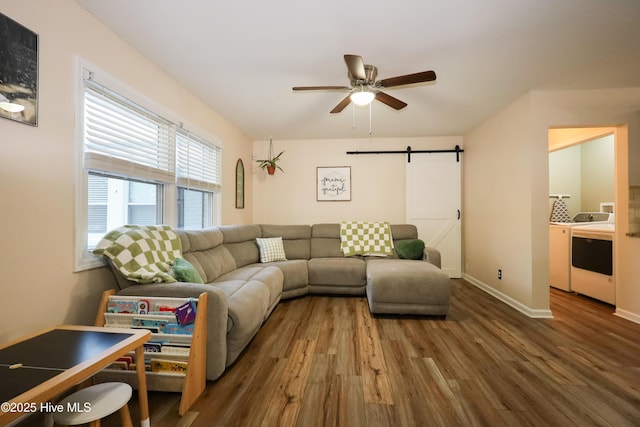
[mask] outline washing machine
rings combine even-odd
[[[572,291],[571,278],[571,232],[572,228],[589,224],[613,224],[615,220],[613,213],[607,212],[578,212],[571,220],[571,222],[550,222],[549,227],[549,282],[552,287],[566,291]]]
[[[573,291],[611,304],[615,304],[614,244],[615,224],[590,224],[577,226],[571,228],[571,286]]]

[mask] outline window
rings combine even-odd
[[[221,147],[191,132],[111,89],[121,85],[104,75],[99,79],[94,78],[94,73],[81,64],[82,76],[79,104],[79,145],[81,153],[78,177],[76,251],[76,271],[102,265],[102,261],[92,256],[90,252],[107,231],[125,224],[167,224],[186,229],[204,228],[215,225],[217,202],[221,188]],[[101,81],[111,81],[108,88]],[[130,93],[126,88],[121,93]]]
[[[214,201],[214,194],[220,190],[221,155],[219,147],[179,127],[176,133],[177,147],[177,170],[178,196],[178,228],[189,229],[198,229],[208,227],[213,225],[211,221]]]
[[[162,186],[154,183],[141,182],[89,173],[88,178],[88,248],[92,249],[109,230],[125,224],[157,224],[162,222],[161,202],[162,198]]]
[[[196,190],[178,187],[178,228],[183,229],[200,229],[212,226],[210,219],[212,216],[214,194],[211,192]]]

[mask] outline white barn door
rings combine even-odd
[[[453,278],[460,278],[462,258],[461,253],[461,165],[462,157],[458,163],[455,154],[451,153],[418,154],[411,156],[411,161],[407,163],[406,174],[406,222],[417,226],[419,238],[423,240],[426,246],[434,247],[440,250],[442,261],[442,270]]]

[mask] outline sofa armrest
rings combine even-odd
[[[207,301],[207,336],[206,355],[207,359],[206,376],[208,380],[214,380],[221,376],[226,367],[227,345],[226,337],[227,333],[228,309],[228,301],[224,292],[212,285],[180,282],[168,283],[140,284],[130,286],[117,292],[118,295],[161,297],[196,298],[203,292],[208,294]]]
[[[440,252],[437,248],[431,247],[425,247],[423,256],[423,260],[424,260],[434,265],[439,268],[441,268],[441,256]]]

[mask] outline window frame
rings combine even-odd
[[[131,88],[94,65],[81,58],[77,58],[76,93],[76,122],[75,137],[76,141],[75,158],[76,171],[75,178],[75,241],[74,272],[82,271],[100,267],[106,264],[103,258],[95,255],[88,249],[88,181],[89,172],[84,166],[84,79],[90,74],[95,81],[131,101],[165,118],[174,124],[175,128],[184,126],[183,122],[177,119],[175,114]],[[178,200],[177,161],[174,170],[176,177],[172,182],[153,182],[161,186],[161,222],[177,228],[178,218]],[[210,223],[214,225],[220,224],[222,183],[221,181],[214,190],[208,189],[213,193]],[[219,155],[222,156],[223,147],[222,142],[193,126],[186,125],[190,131],[219,148]],[[104,173],[113,177],[137,181],[151,181],[133,176],[122,176],[112,173]],[[176,151],[173,159],[177,159],[177,138],[174,136],[173,146]],[[222,169],[222,162],[219,163],[220,169]],[[218,173],[221,177],[222,170]]]

